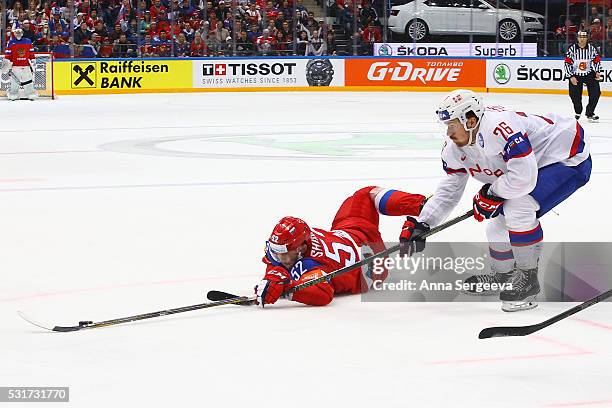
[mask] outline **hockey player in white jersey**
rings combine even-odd
[[[576,120],[552,114],[542,116],[510,111],[497,107],[485,109],[481,97],[472,91],[456,90],[446,96],[437,109],[439,120],[445,124],[448,140],[442,151],[442,163],[447,176],[440,182],[434,195],[425,205],[418,218],[407,217],[399,241],[413,241],[413,236],[441,223],[455,207],[462,196],[469,176],[483,183],[482,188],[473,197],[474,216],[478,221],[489,220],[486,230],[491,258],[491,275],[471,276],[465,283],[489,282],[512,283],[512,290],[501,291],[502,311],[528,310],[537,306],[536,297],[540,290],[537,274],[543,232],[539,219],[589,181],[591,169],[588,137]],[[408,248],[423,249],[424,243],[413,242]]]

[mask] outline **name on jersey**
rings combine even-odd
[[[476,167],[470,167],[469,166],[468,171],[473,178],[476,173],[483,173],[489,176],[493,176],[498,177],[502,176],[504,173],[501,169],[497,169],[494,171],[488,168],[484,168],[482,167],[478,164],[476,164]]]
[[[322,257],[324,253],[323,250],[321,243],[316,235],[312,232],[310,233],[311,243],[311,250],[310,255],[313,257]]]

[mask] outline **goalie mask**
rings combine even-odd
[[[447,95],[439,105],[436,112],[440,121],[446,123],[457,118],[469,134],[469,138],[468,145],[472,145],[475,141],[473,131],[479,124],[484,113],[484,105],[481,96],[470,90],[455,90]],[[472,128],[468,128],[467,119],[467,113],[472,112],[477,118],[477,122]]]
[[[14,35],[17,40],[21,40],[23,36],[23,30],[20,28],[18,28],[13,31],[13,33]]]

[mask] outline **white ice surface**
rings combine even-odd
[[[21,320],[15,312],[22,310],[35,320],[65,325],[199,303],[210,288],[250,294],[262,271],[260,260],[265,239],[276,221],[285,214],[300,216],[314,226],[328,227],[339,203],[361,186],[378,185],[431,194],[441,173],[439,155],[442,139],[433,112],[441,93],[230,93],[62,97],[55,101],[1,103],[3,124],[0,133],[0,386],[71,386],[71,407],[211,407],[215,406],[300,407],[553,407],[612,406],[612,304],[600,304],[537,334],[523,338],[477,340],[477,334],[485,326],[531,324],[573,306],[546,302],[533,311],[504,315],[496,303],[362,303],[359,296],[337,298],[326,308],[314,308],[283,302],[266,310],[229,306],[78,333],[48,333]],[[592,136],[594,169],[590,183],[541,221],[548,241],[610,241],[609,208],[612,141],[612,99],[600,100],[601,124],[583,123]],[[573,115],[568,96],[488,94],[485,102],[534,113],[558,112]],[[469,220],[436,236],[435,240],[484,240],[484,225]],[[383,237],[395,240],[401,220],[391,217],[380,220]],[[419,149],[392,145],[398,134],[413,138]],[[468,193],[455,213],[470,209]],[[476,191],[478,185],[470,181],[467,192]]]

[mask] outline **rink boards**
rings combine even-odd
[[[567,93],[568,82],[565,76],[563,59],[554,58],[504,58],[484,59],[480,58],[380,57],[251,57],[247,58],[228,57],[224,58],[178,59],[110,59],[55,61],[55,89],[57,94],[78,94],[242,91],[441,91],[463,88],[484,92]],[[612,60],[602,60],[601,80],[602,95],[612,96]]]

